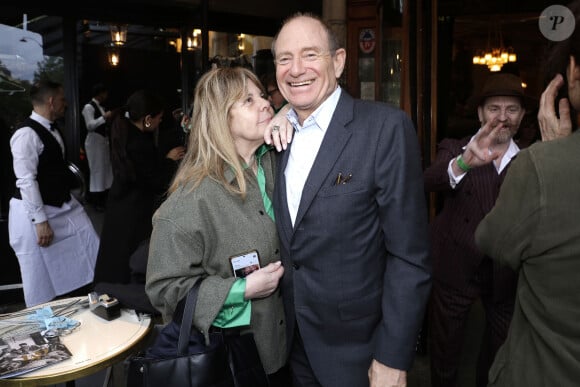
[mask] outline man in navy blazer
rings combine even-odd
[[[338,80],[343,70],[347,54],[327,25],[314,15],[298,14],[287,19],[273,42],[277,80],[281,93],[293,107],[287,115],[296,131],[288,149],[281,154],[274,196],[274,206],[285,273],[282,284],[290,347],[290,362],[295,386],[359,387],[364,386],[406,386],[406,372],[411,366],[431,284],[431,271],[428,259],[428,223],[418,142],[412,122],[402,110],[384,104],[354,99],[338,86]]]

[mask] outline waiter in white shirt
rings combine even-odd
[[[64,142],[55,125],[55,121],[63,117],[67,106],[62,85],[51,81],[42,81],[31,86],[30,94],[33,110],[32,114],[20,125],[11,138],[10,143],[16,180],[16,189],[9,208],[9,233],[10,243],[19,261],[26,307],[32,306],[49,301],[58,296],[86,294],[92,282],[99,243],[99,238],[89,218],[81,204],[70,193],[74,179],[68,168],[64,155]]]
[[[82,114],[87,131],[87,135],[85,141],[85,147],[88,163],[90,175],[89,189],[91,200],[97,211],[103,211],[106,203],[106,198],[113,181],[113,173],[111,161],[109,139],[107,126],[112,116],[112,111],[106,111],[101,104],[108,98],[108,91],[105,85],[99,83],[93,86],[92,91],[92,99],[83,107]]]

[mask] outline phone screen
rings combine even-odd
[[[259,269],[260,265],[259,256],[257,250],[253,250],[248,252],[243,253],[230,257],[230,260],[234,277],[243,278],[245,277],[254,271]]]

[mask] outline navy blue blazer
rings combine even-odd
[[[335,387],[368,385],[367,372],[373,358],[394,368],[409,369],[413,361],[415,347],[431,285],[431,271],[428,255],[428,223],[418,140],[412,123],[404,112],[390,105],[354,99],[343,91],[304,188],[294,228],[291,223],[286,196],[286,181],[284,175],[290,147],[280,156],[274,196],[274,206],[281,247],[281,256],[286,271],[282,280],[282,291],[287,320],[288,340],[292,340],[296,322],[299,326],[311,366],[322,384]],[[336,184],[338,173],[353,176],[346,184]]]

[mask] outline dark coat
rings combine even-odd
[[[172,160],[160,155],[154,141],[153,133],[145,133],[125,120],[127,133],[125,149],[127,157],[123,165],[113,162],[115,176],[109,193],[101,236],[100,246],[95,271],[95,283],[101,282],[118,283],[129,283],[131,278],[129,259],[140,243],[150,237],[152,229],[152,216],[169,184],[172,177],[175,172],[177,164]]]
[[[442,208],[432,222],[430,231],[432,248],[433,278],[457,289],[464,289],[469,281],[474,275],[485,256],[475,245],[474,234],[479,223],[493,207],[502,182],[507,171],[507,166],[499,176],[494,166],[490,164],[470,170],[455,189],[451,188],[447,171],[450,160],[463,152],[463,147],[469,142],[470,136],[462,139],[445,139],[439,144],[436,159],[424,172],[425,188],[428,192],[437,192],[443,201]],[[512,294],[516,279],[513,270],[494,264],[494,294]]]

